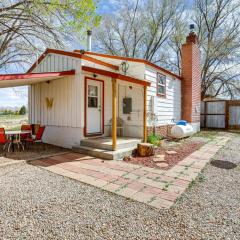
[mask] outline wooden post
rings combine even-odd
[[[117,83],[116,85],[116,79],[114,78],[112,78],[112,149],[115,150],[116,150],[117,144],[117,108],[116,110],[117,106],[116,106],[117,104],[117,100],[116,91],[117,93],[116,87]]]
[[[144,103],[143,114],[143,140],[145,144],[147,141],[147,86],[144,86],[144,101],[143,105]]]

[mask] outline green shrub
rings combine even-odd
[[[156,146],[160,146],[161,141],[161,137],[158,135],[152,133],[152,134],[149,135],[147,140],[148,142],[149,143],[150,143]]]

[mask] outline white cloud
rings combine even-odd
[[[6,88],[0,89],[0,107],[7,107],[5,106],[14,107],[19,107],[23,105],[27,105],[28,101],[27,91],[27,87],[17,87],[15,88]]]

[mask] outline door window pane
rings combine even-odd
[[[96,97],[88,97],[88,107],[93,108],[97,108],[98,106],[98,98]]]
[[[88,88],[88,96],[90,96],[97,97],[98,95],[98,87],[96,86],[89,85]]]

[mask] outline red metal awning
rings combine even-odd
[[[0,88],[14,87],[28,85],[41,82],[49,81],[57,79],[62,78],[65,76],[68,76],[75,75],[75,70],[69,70],[71,71],[53,72],[34,73],[16,74],[6,74],[0,75]]]
[[[112,72],[105,70],[100,69],[86,66],[82,66],[82,70],[85,71],[94,73],[110,77],[118,79],[125,81],[134,83],[139,84],[145,86],[150,86],[151,84],[151,82],[144,80],[143,80],[128,76],[118,73]]]

